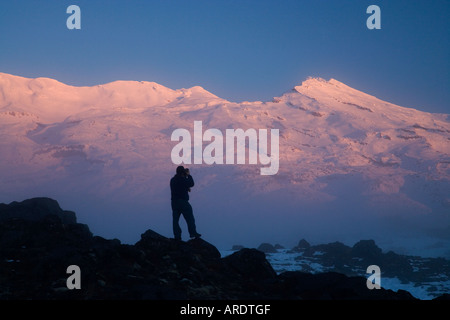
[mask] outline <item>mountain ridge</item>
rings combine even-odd
[[[223,100],[199,86],[174,90],[154,82],[142,81],[132,81],[118,80],[93,86],[72,86],[50,78],[42,77],[34,79],[0,73],[0,91],[1,95],[0,106],[2,112],[24,112],[28,109],[32,109],[37,116],[52,121],[61,121],[74,113],[88,110],[93,107],[108,109],[116,104],[118,108],[151,107],[168,104],[176,100],[202,97],[211,100]],[[32,108],[37,104],[48,104],[52,106],[49,110]],[[78,110],[69,107],[76,104]]]
[[[4,89],[6,81],[13,82],[26,82],[35,87],[42,89],[42,84],[47,84],[55,85],[77,89],[81,89],[94,88],[99,89],[109,87],[122,90],[121,86],[132,86],[130,85],[152,87],[153,90],[158,91],[166,91],[168,94],[176,92],[186,92],[195,91],[204,93],[229,103],[241,104],[252,103],[268,103],[271,101],[249,101],[231,102],[221,98],[200,86],[196,85],[192,87],[188,88],[172,89],[153,81],[120,80],[116,80],[105,83],[98,84],[90,86],[78,86],[70,85],[52,78],[46,77],[29,78],[0,72],[0,89]],[[311,88],[316,89],[322,87],[328,87],[333,86],[338,88],[342,87],[347,90],[351,90],[361,94],[362,92],[349,86],[342,82],[333,78],[327,80],[320,77],[308,77],[306,80],[302,81],[301,85],[297,85],[280,96],[280,97],[290,92],[296,92],[308,96],[306,92]],[[396,106],[401,108],[414,110],[427,113],[427,112],[416,109],[395,105]],[[372,95],[364,93],[367,96],[378,100],[384,102],[384,101]],[[429,113],[432,114],[442,114],[440,113]],[[5,96],[4,91],[1,95]],[[393,105],[391,103],[386,104]]]
[[[171,141],[171,133],[179,127],[192,132],[194,121],[202,121],[204,130],[213,128],[224,132],[229,128],[279,129],[280,169],[273,177],[260,177],[258,165],[218,165],[196,164],[189,165],[196,179],[196,186],[191,194],[197,218],[207,233],[209,229],[214,241],[228,247],[234,242],[268,241],[285,243],[304,233],[307,238],[321,242],[369,237],[386,246],[397,245],[400,233],[404,239],[414,234],[412,242],[426,235],[428,245],[450,240],[431,230],[446,228],[450,223],[450,199],[447,191],[450,187],[450,124],[446,115],[433,114],[393,105],[332,80],[309,80],[309,96],[292,90],[271,101],[234,103],[221,99],[199,87],[174,90],[140,82],[115,82],[114,86],[126,88],[113,94],[100,86],[86,87],[86,95],[67,94],[66,88],[77,91],[76,87],[64,86],[62,91],[39,88],[41,93],[46,90],[46,95],[31,94],[27,86],[0,87],[0,134],[3,138],[0,142],[0,170],[5,182],[0,188],[0,201],[46,195],[57,198],[78,211],[88,206],[82,219],[89,222],[97,232],[132,242],[143,224],[160,226],[162,234],[170,233],[170,224],[166,221],[170,206],[168,199],[168,178],[173,175],[175,166],[171,161],[171,151],[177,142]],[[440,244],[440,254],[445,254],[445,244]],[[231,239],[228,230],[235,230],[235,239]],[[78,203],[77,197],[84,197],[86,204]],[[150,206],[154,209],[152,215],[145,215]],[[410,250],[416,250],[417,244],[408,244]],[[124,215],[132,204],[134,208],[129,215]],[[117,226],[128,225],[129,232]],[[275,239],[266,239],[270,233]]]

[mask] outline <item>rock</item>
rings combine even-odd
[[[4,204],[0,204],[0,221],[11,219],[19,219],[35,221],[43,219],[48,215],[54,215],[61,219],[63,224],[76,224],[76,216],[74,212],[70,211],[65,211],[61,209],[57,201],[49,198],[34,198],[22,201],[23,202],[13,202],[8,205]]]
[[[441,301],[450,301],[450,294],[446,293],[447,294],[444,294],[440,296],[439,296],[432,300]]]
[[[276,253],[277,251],[274,246],[268,243],[261,243],[257,249],[265,253]]]
[[[286,272],[280,275],[281,290],[286,294],[285,298],[288,299],[294,295],[297,299],[312,300],[352,300],[356,299],[371,300],[416,300],[412,295],[405,291],[394,292],[391,290],[380,289],[376,290],[369,290],[366,285],[366,278],[362,277],[349,277],[339,273],[329,272],[317,274],[304,273],[295,271],[297,272]]]
[[[266,259],[264,253],[256,249],[252,249],[244,248],[224,258],[223,259],[224,263],[232,270],[240,275],[248,279],[261,280],[274,278],[276,275],[276,273],[272,267]]]
[[[361,240],[352,247],[351,252],[352,257],[358,258],[360,266],[377,265],[381,268],[384,276],[391,277],[397,277],[402,280],[405,280],[413,275],[413,270],[407,257],[397,254],[391,251],[385,253],[376,245],[374,240]]]
[[[384,275],[390,277],[398,277],[400,280],[407,281],[414,275],[413,268],[410,264],[409,259],[407,256],[400,255],[390,251],[385,254],[381,254],[378,259],[374,258],[370,261],[376,261],[371,264],[377,264],[383,271]]]
[[[366,260],[379,259],[382,254],[382,250],[376,245],[374,240],[362,240],[358,242],[352,247],[351,254],[355,257],[357,257],[362,258]]]
[[[293,249],[292,247],[292,251],[297,252],[302,252],[307,249],[310,248],[310,245],[305,239],[301,239],[297,245]]]
[[[306,249],[310,247],[309,241],[308,243],[305,239],[301,239],[298,244],[297,247],[302,249]]]
[[[231,250],[233,251],[237,251],[242,249],[245,247],[241,245],[233,245]]]
[[[205,259],[210,260],[220,259],[221,257],[220,251],[214,246],[206,241],[200,238],[196,238],[189,240],[188,243],[193,250],[194,253],[199,255]]]
[[[337,241],[332,243],[313,246],[311,246],[305,250],[303,255],[308,257],[314,256],[318,257],[322,263],[326,266],[330,266],[334,265],[335,267],[340,268],[348,264],[351,258],[351,248],[342,243]]]
[[[0,281],[0,300],[58,299],[93,300],[103,299],[174,299],[178,300],[209,299],[235,300],[240,299],[260,300],[265,299],[368,299],[374,298],[387,299],[410,298],[407,293],[393,293],[383,289],[371,294],[367,288],[362,289],[361,279],[356,279],[335,273],[318,275],[299,273],[284,273],[277,275],[261,250],[243,248],[223,258],[215,246],[200,238],[184,242],[168,238],[149,229],[142,234],[140,240],[133,245],[123,244],[117,239],[111,240],[92,235],[87,225],[76,223],[76,217],[60,208],[56,201],[44,198],[36,198],[29,201],[0,206]],[[68,290],[66,280],[69,276],[66,271],[69,265],[78,265],[81,271],[81,290]],[[346,251],[339,243],[309,248],[311,255],[321,249],[331,257]]]
[[[140,248],[143,248],[160,252],[165,252],[169,250],[175,245],[173,241],[149,229],[142,234],[141,233],[141,238],[135,245]]]

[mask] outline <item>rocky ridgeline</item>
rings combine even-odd
[[[196,239],[185,242],[167,238],[148,229],[135,245],[122,244],[118,239],[109,240],[92,234],[87,225],[78,223],[73,212],[62,210],[56,201],[46,198],[35,198],[18,203],[0,204],[0,299],[7,299],[223,299],[414,299],[408,292],[400,290],[396,292],[389,290],[368,290],[365,277],[350,277],[341,273],[331,272],[316,274],[301,272],[285,272],[277,275],[261,250],[243,248],[224,258],[214,246],[202,239]],[[66,282],[70,276],[66,268],[71,265],[76,265],[81,269],[80,289],[69,289]],[[336,254],[334,259],[344,259]]]

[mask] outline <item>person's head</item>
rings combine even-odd
[[[176,169],[176,174],[179,175],[184,175],[185,173],[185,168],[182,166],[178,166]]]

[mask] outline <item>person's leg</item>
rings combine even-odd
[[[181,211],[178,204],[176,202],[172,202],[172,210],[173,224],[173,228],[174,238],[178,240],[181,240],[181,235],[182,231],[179,225],[179,220],[181,213]]]
[[[183,210],[182,212],[185,219],[187,223],[188,229],[188,231],[190,235],[190,237],[199,237],[200,235],[196,230],[195,217],[194,219],[193,211],[192,207],[188,201],[185,201],[183,205]]]

